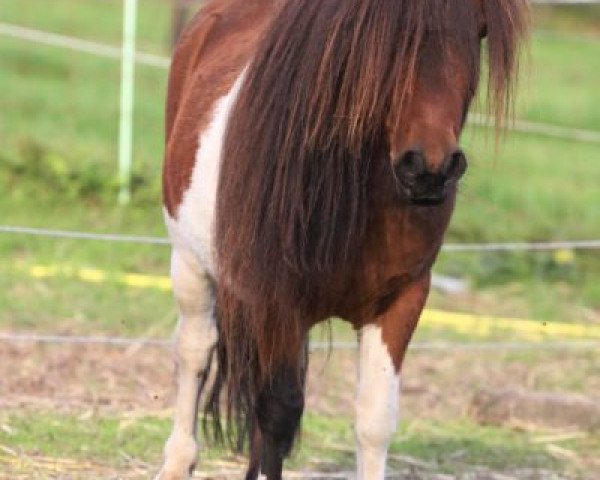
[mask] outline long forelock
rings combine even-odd
[[[487,60],[488,74],[487,105],[488,111],[495,121],[498,130],[502,127],[506,118],[511,115],[513,104],[513,90],[518,78],[519,69],[520,49],[529,33],[530,15],[528,4],[526,0],[481,0],[487,27]]]

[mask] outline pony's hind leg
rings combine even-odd
[[[214,316],[214,296],[210,278],[198,266],[194,257],[185,253],[173,250],[171,264],[171,274],[175,299],[179,310],[179,322],[175,337],[175,348],[177,368],[177,395],[172,432],[165,446],[163,467],[157,476],[157,480],[179,480],[189,478],[197,459],[198,448],[196,439],[197,417],[200,383],[203,371],[209,367],[210,352],[217,340],[217,331]]]

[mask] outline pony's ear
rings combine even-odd
[[[478,31],[480,39],[486,38],[488,32],[486,15],[485,12],[485,0],[474,0],[476,11],[477,13]]]

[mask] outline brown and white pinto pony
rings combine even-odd
[[[429,291],[431,267],[437,255],[455,203],[457,184],[468,165],[458,141],[479,82],[481,57],[487,55],[490,106],[499,120],[506,113],[516,66],[518,45],[528,29],[526,0],[212,0],[198,14],[182,38],[173,58],[167,104],[167,142],[164,176],[165,217],[172,243],[172,280],[180,317],[176,338],[178,389],[173,431],[165,447],[165,461],[157,479],[187,479],[197,460],[196,424],[200,395],[204,392],[206,412],[215,418],[205,429],[219,440],[227,438],[239,447],[249,442],[250,460],[246,479],[281,479],[283,458],[289,454],[302,416],[308,330],[333,315],[348,320],[359,333],[359,377],[356,407],[357,470],[359,480],[384,478],[388,443],[396,428],[401,363]],[[227,394],[227,429],[223,431],[219,420],[221,389]]]

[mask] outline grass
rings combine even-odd
[[[78,172],[82,175],[86,172],[89,179],[115,188],[119,93],[119,64],[113,61],[41,47],[36,48],[18,41],[0,38],[0,67],[3,72],[0,82],[3,91],[12,93],[0,96],[0,105],[4,111],[11,112],[10,122],[0,123],[0,138],[5,139],[1,162],[10,164],[12,173],[25,172],[44,166],[42,172],[56,181]],[[158,177],[162,146],[163,100],[155,95],[155,91],[165,92],[166,71],[152,69],[138,69],[137,82],[138,87],[135,108],[135,144],[137,181],[149,182],[154,199],[158,191]],[[40,200],[54,193],[49,190]]]
[[[600,34],[600,9],[597,5],[579,6],[575,8],[565,5],[562,6],[536,5],[534,12],[534,23],[536,28],[544,30],[544,33],[552,32],[569,36],[574,35],[582,35],[586,37],[591,38]]]
[[[595,41],[581,41],[539,36],[534,36],[531,44],[530,57],[525,57],[522,62],[521,76],[516,113],[519,118],[556,125],[600,131],[600,115],[597,107],[598,97],[592,93],[593,85],[600,69],[600,34]]]
[[[52,0],[50,8],[46,8],[43,15],[40,15],[40,7],[50,3],[44,0],[3,0],[2,21],[8,23],[15,23],[26,27],[39,29],[98,42],[103,42],[118,45],[121,38],[123,7],[121,0],[86,1],[68,0]],[[167,54],[169,49],[168,41],[170,33],[170,4],[162,0],[139,0],[137,44],[140,50],[160,54]]]
[[[157,459],[160,454],[166,432],[168,436],[169,419],[165,418],[142,417],[138,419],[131,419],[106,416],[93,416],[89,418],[72,415],[47,412],[48,413],[36,413],[36,423],[30,422],[26,415],[16,413],[12,415],[3,414],[2,422],[5,427],[0,435],[0,441],[3,445],[33,454],[63,458],[100,460],[112,463],[121,460],[120,452],[124,452],[131,456],[144,460]]]
[[[509,430],[490,427],[482,427],[466,421],[456,421],[447,423],[419,422],[404,425],[400,432],[400,438],[392,443],[391,452],[397,451],[441,465],[443,471],[451,473],[465,469],[465,466],[486,465],[493,469],[503,469],[509,465],[513,468],[525,467],[536,468],[557,466],[555,462],[539,446],[530,442],[527,434],[520,434]],[[461,458],[458,462],[453,461],[453,457]]]
[[[170,419],[153,416],[118,416],[109,414],[79,415],[37,412],[33,423],[26,413],[8,412],[0,415],[0,445],[25,455],[65,459],[93,461],[119,468],[126,468],[126,459],[133,459],[156,466],[160,463],[163,439],[169,434]],[[462,473],[482,464],[497,470],[528,468],[540,468],[564,471],[573,468],[566,462],[561,462],[549,455],[542,444],[534,442],[532,434],[493,427],[482,427],[466,420],[445,422],[419,421],[402,424],[390,448],[390,463],[397,468],[404,465],[393,457],[403,455],[434,465],[444,473]],[[333,463],[339,469],[354,469],[354,435],[350,419],[307,414],[304,420],[302,437],[296,450],[289,463],[289,468],[302,468],[312,464],[314,468],[331,468]],[[202,458],[209,459],[224,456],[218,449],[210,448],[201,453]],[[594,445],[597,439],[589,437],[575,442],[587,447]]]

